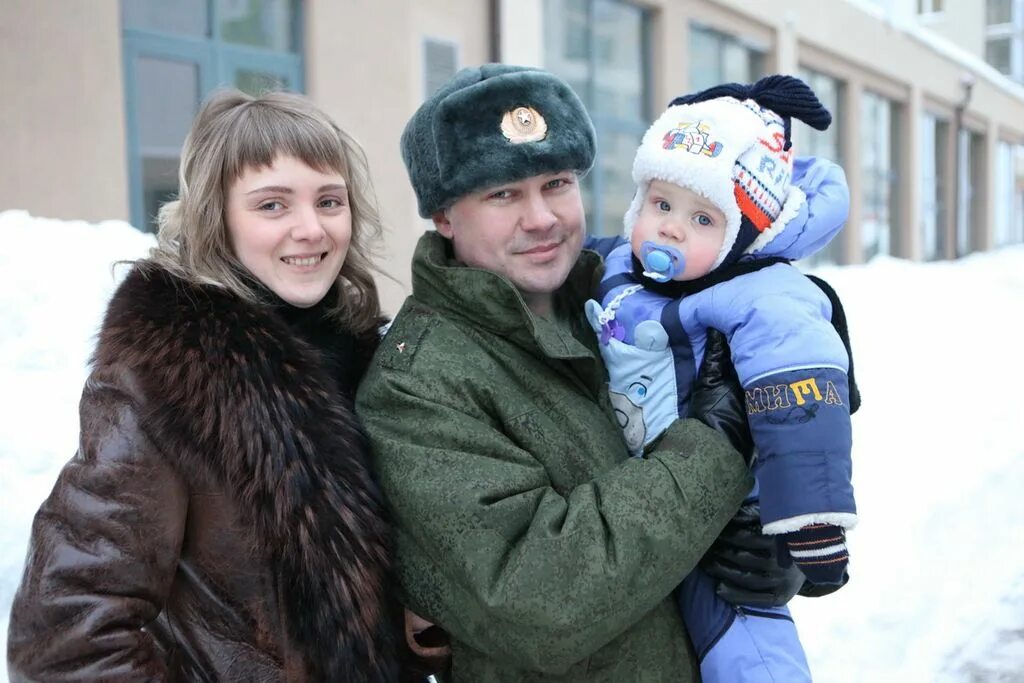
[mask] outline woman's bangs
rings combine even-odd
[[[320,172],[334,171],[346,175],[347,168],[337,133],[329,126],[301,114],[255,104],[249,106],[244,115],[239,117],[234,130],[227,138],[229,146],[225,155],[224,180],[227,185],[236,180],[249,168],[258,169],[270,167],[278,155],[291,156]]]

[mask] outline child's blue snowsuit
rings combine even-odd
[[[609,251],[600,290],[600,302],[588,301],[586,313],[601,342],[602,354],[609,371],[612,404],[635,456],[676,418],[687,415],[691,390],[703,356],[707,328],[716,328],[727,335],[737,373],[745,390],[749,424],[758,452],[754,469],[764,531],[773,534],[793,531],[815,520],[850,528],[856,520],[851,478],[851,439],[847,350],[831,323],[831,304],[822,291],[793,265],[779,262],[674,300],[645,289],[635,276],[631,248],[627,242]],[[684,619],[699,656],[704,682],[810,681],[810,673],[788,608],[734,607],[715,596],[713,579],[695,569],[680,588],[679,599]],[[755,253],[744,258],[801,258],[822,248],[842,226],[848,210],[848,192],[841,168],[823,160],[798,160],[793,174],[803,192],[787,203],[785,227]]]

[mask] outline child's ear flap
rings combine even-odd
[[[645,320],[637,325],[634,331],[634,344],[639,348],[651,351],[660,351],[668,348],[669,338],[666,331],[660,322],[652,320]]]
[[[587,319],[595,333],[600,333],[602,328],[600,317],[603,311],[602,307],[596,300],[590,299],[585,303],[585,312]]]

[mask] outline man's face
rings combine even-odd
[[[443,212],[432,217],[438,232],[452,241],[455,257],[462,264],[495,272],[508,278],[522,294],[527,304],[534,312],[544,315],[550,310],[551,296],[565,281],[580,253],[585,231],[585,220],[576,172],[571,171],[536,176],[504,184],[462,197]]]

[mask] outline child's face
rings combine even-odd
[[[642,243],[649,240],[662,245],[673,246],[685,256],[685,270],[673,279],[680,281],[692,280],[707,275],[716,260],[723,245],[726,228],[726,219],[724,213],[708,200],[686,188],[659,180],[653,180],[649,187],[632,233],[631,244],[634,254],[639,254]]]

